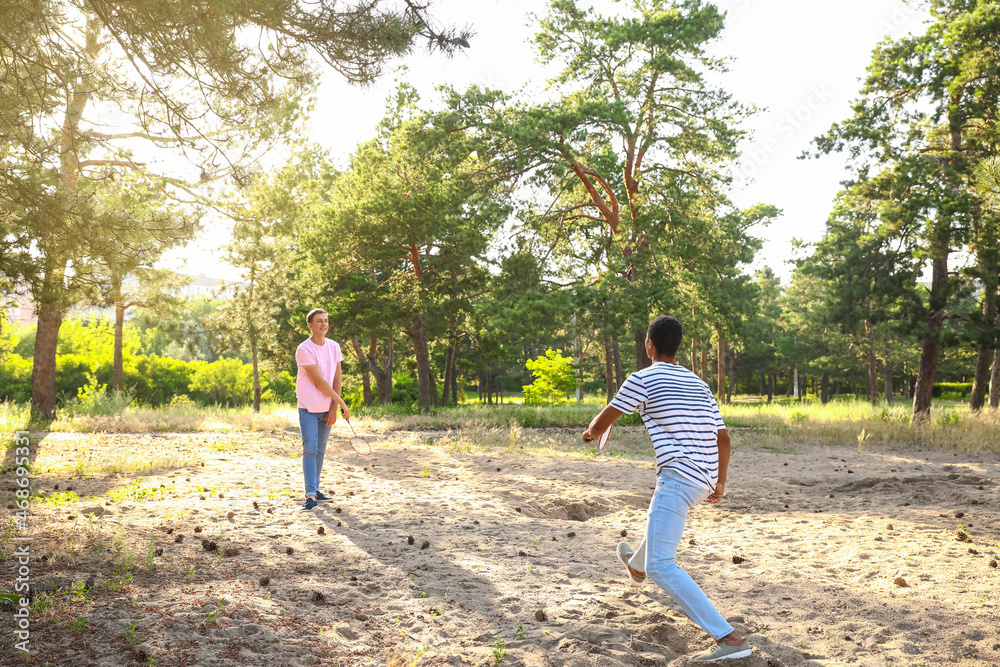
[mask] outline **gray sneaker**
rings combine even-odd
[[[722,642],[710,649],[690,656],[690,659],[696,661],[711,662],[748,657],[751,655],[752,651],[748,641],[744,640],[742,644],[734,646]]]
[[[618,558],[626,568],[630,580],[637,584],[643,584],[645,577],[645,573],[634,569],[628,564],[635,551],[625,542],[619,542],[616,547],[616,554]]]

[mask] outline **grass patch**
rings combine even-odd
[[[825,405],[813,400],[763,402],[754,397],[737,397],[733,403],[722,407],[722,414],[737,443],[782,446],[798,443],[853,444],[864,430],[868,447],[892,445],[916,446],[963,451],[1000,451],[1000,415],[970,413],[965,405],[936,400],[930,418],[919,423],[912,422],[910,403],[872,405],[846,396]],[[583,403],[554,406],[534,406],[512,403],[491,406],[474,403],[437,408],[419,414],[403,405],[360,407],[352,415],[355,428],[368,433],[387,433],[395,431],[451,431],[461,435],[443,443],[453,447],[536,447],[538,438],[530,435],[532,429],[584,429],[604,405],[598,397],[588,396]],[[264,404],[256,415],[250,407],[234,408],[200,407],[192,405],[159,409],[131,406],[114,415],[62,415],[50,424],[51,431],[123,433],[187,432],[240,433],[298,433],[298,415],[294,405]],[[129,472],[195,464],[191,452],[146,450],[140,455],[122,451],[96,462],[81,456],[73,472]],[[0,403],[0,423],[6,436],[27,422],[27,407]],[[617,426],[641,426],[639,415],[627,415],[618,420]],[[233,451],[241,446],[234,441],[214,444],[215,451]],[[570,445],[563,438],[553,447],[564,451]]]
[[[723,407],[722,412],[726,422],[734,432],[734,441],[746,443],[753,442],[759,445],[782,446],[796,443],[845,444],[871,449],[877,446],[916,446],[967,452],[1000,451],[1000,417],[996,414],[972,414],[965,405],[939,404],[932,409],[930,418],[921,422],[912,421],[910,404],[876,405],[860,400],[849,401],[845,400],[826,404],[808,402],[788,404],[736,403]]]
[[[68,491],[66,492],[55,492],[46,497],[38,497],[38,500],[42,503],[54,507],[75,503],[81,501],[75,491]]]

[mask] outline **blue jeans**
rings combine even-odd
[[[305,493],[307,497],[316,495],[331,427],[325,425],[328,412],[312,413],[303,408],[298,408],[299,419],[303,445],[302,461],[305,485]]]
[[[711,493],[672,470],[664,469],[658,475],[656,488],[649,507],[646,535],[628,563],[636,570],[642,571],[674,599],[691,619],[717,640],[731,633],[734,629],[717,610],[701,589],[685,571],[676,564],[675,556],[690,508],[705,499]]]

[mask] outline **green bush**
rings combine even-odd
[[[175,359],[151,355],[128,357],[124,358],[123,373],[123,382],[125,390],[131,393],[137,404],[154,407],[168,404],[175,396],[187,394],[192,379],[200,362],[187,362]],[[108,360],[101,364],[96,373],[98,381],[107,385],[111,385],[112,363]]]
[[[415,378],[405,371],[397,371],[393,373],[393,387],[392,404],[413,405],[418,404],[419,396],[419,387]]]
[[[90,383],[90,378],[96,370],[97,361],[82,354],[61,354],[56,356],[56,393],[65,401],[76,397],[79,391]]]
[[[13,353],[7,355],[0,367],[0,402],[7,401],[18,403],[30,400],[31,388],[32,361]]]
[[[534,360],[528,360],[525,365],[535,379],[532,384],[523,386],[524,395],[526,404],[561,404],[567,401],[567,395],[576,389],[572,357],[562,357],[557,351],[550,349],[542,356]]]
[[[192,378],[189,388],[192,397],[203,402],[232,407],[249,404],[252,400],[253,392],[253,381],[252,366],[237,359],[228,359],[224,358],[212,363],[194,362],[199,364]]]
[[[281,371],[276,374],[271,374],[266,372],[261,374],[262,398],[263,401],[275,403],[297,403],[295,380],[287,371]]]
[[[91,374],[87,385],[79,389],[76,397],[66,402],[65,409],[72,414],[81,414],[91,416],[120,414],[134,401],[131,393],[127,391],[109,391],[106,385],[99,384],[96,377]]]
[[[937,398],[942,398],[944,394],[954,394],[960,399],[965,399],[971,392],[973,382],[943,382],[932,384],[932,397]]]
[[[364,407],[364,394],[363,387],[359,385],[359,386],[349,389],[343,389],[341,396],[348,405],[349,409],[353,412],[360,408]]]

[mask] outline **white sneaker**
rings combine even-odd
[[[690,660],[706,662],[713,662],[748,657],[753,653],[748,641],[744,640],[740,645],[736,646],[729,645],[723,642],[708,650],[690,656]]]
[[[628,564],[635,551],[625,542],[619,542],[616,547],[616,554],[618,558],[626,568],[630,580],[636,584],[642,584],[645,579],[645,573],[634,569]]]

